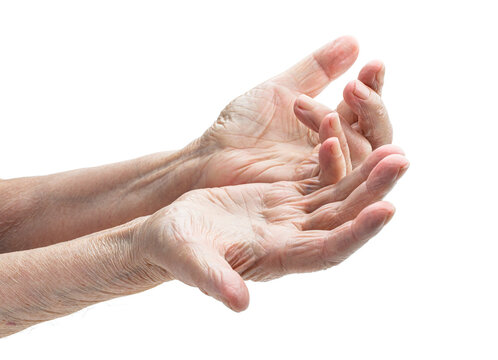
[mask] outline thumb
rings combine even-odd
[[[180,273],[175,274],[177,279],[189,285],[198,287],[204,293],[222,302],[231,309],[237,312],[245,310],[249,304],[249,291],[242,277],[234,270],[231,267],[225,259],[218,254],[213,252],[209,249],[191,250],[189,256],[183,259],[183,263],[177,269],[181,269]]]
[[[358,55],[358,44],[356,40],[349,36],[343,36],[317,50],[287,70],[271,80],[272,82],[286,87],[293,91],[313,97],[317,95],[332,81],[341,75],[352,66]]]

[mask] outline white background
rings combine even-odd
[[[4,1],[0,2],[0,178],[43,174],[118,161],[158,151],[180,148],[205,131],[229,100],[286,68],[326,42],[347,33],[360,41],[360,56],[355,66],[318,97],[333,108],[339,101],[344,85],[356,76],[362,64],[374,58],[382,59],[387,67],[384,95],[395,130],[395,143],[403,147],[412,164],[409,171],[388,198],[399,210],[385,230],[346,262],[325,272],[291,276],[268,283],[249,283],[251,304],[248,310],[238,315],[192,288],[173,282],[140,294],[99,304],[67,317],[39,325],[0,341],[1,359],[195,359],[471,359],[498,359],[498,273],[496,163],[498,62],[496,13],[490,1],[295,1]]]

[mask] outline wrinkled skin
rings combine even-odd
[[[221,113],[217,121],[204,135],[201,139],[202,143],[215,144],[218,149],[208,163],[207,170],[209,175],[207,180],[208,186],[215,184],[231,185],[252,182],[273,182],[283,180],[292,180],[303,179],[316,175],[318,160],[314,149],[318,143],[318,135],[298,122],[293,113],[293,105],[297,94],[286,87],[269,81],[251,90],[229,104]]]
[[[301,180],[316,176],[320,171],[318,155],[320,145],[326,138],[337,135],[325,128],[319,132],[320,124],[325,115],[333,111],[318,102],[316,108],[309,112],[299,112],[295,105],[297,98],[301,95],[315,96],[333,80],[346,71],[355,62],[358,52],[357,42],[349,37],[342,37],[320,49],[285,72],[267,81],[232,101],[221,113],[217,121],[199,140],[200,147],[207,150],[211,154],[203,168],[204,174],[204,182],[200,187],[209,187],[242,184],[254,182],[272,182],[284,180]],[[371,62],[363,68],[357,80],[373,91],[369,100],[359,100],[353,93],[354,87],[349,83],[344,92],[344,99],[337,108],[347,140],[349,149],[347,153],[348,172],[359,165],[371,153],[372,149],[392,141],[392,133],[386,111],[379,95],[383,84],[384,66],[378,62]],[[374,140],[374,144],[370,144],[371,132],[388,135]],[[365,119],[379,118],[379,114],[382,119],[377,122],[361,121]]]
[[[360,72],[358,79],[348,84],[344,90],[344,98],[335,111],[311,99],[350,67],[357,58],[358,48],[354,38],[344,37],[323,47],[287,71],[267,81],[234,100],[222,111],[218,120],[196,143],[206,157],[201,169],[203,182],[197,187],[208,188],[187,193],[146,220],[140,231],[144,252],[149,262],[161,268],[169,279],[178,279],[221,301],[235,311],[243,311],[249,304],[249,295],[244,280],[270,280],[290,273],[313,271],[327,268],[341,262],[373,236],[387,223],[394,213],[393,205],[380,201],[409,166],[399,148],[384,145],[392,141],[392,129],[380,96],[384,77],[384,66],[378,62],[370,62]]]
[[[319,139],[321,143],[332,136],[338,136],[338,133],[343,132],[344,136],[340,141],[345,156],[348,173],[353,169],[360,165],[373,150],[381,146],[392,142],[392,128],[386,108],[381,98],[382,88],[384,83],[385,67],[383,63],[375,60],[370,62],[362,68],[357,79],[348,83],[343,92],[343,99],[334,111],[322,104],[304,95],[298,97],[293,110],[300,121],[319,133]],[[327,119],[335,114],[339,119],[339,123],[335,128],[328,123]]]
[[[341,262],[379,231],[393,215],[394,209],[391,204],[380,201],[407,169],[408,162],[400,149],[391,145],[386,145],[373,152],[364,163],[336,184],[317,188],[308,186],[316,179],[270,183],[258,183],[192,191],[182,196],[169,206],[150,217],[144,224],[141,235],[149,261],[163,269],[171,279],[177,279],[199,288],[207,294],[221,301],[235,311],[242,311],[248,306],[249,294],[243,279],[260,281],[273,279],[289,273],[314,271],[327,268]]]

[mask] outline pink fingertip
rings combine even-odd
[[[299,108],[306,111],[312,110],[314,107],[314,100],[310,97],[304,94],[301,94],[296,98],[295,105]]]
[[[249,305],[249,293],[247,287],[244,282],[239,276],[233,276],[224,280],[225,282],[222,287],[222,293],[223,297],[226,301],[227,305],[233,310],[237,312],[240,312],[246,309]]]
[[[376,233],[380,231],[386,224],[390,222],[393,217],[395,213],[395,208],[390,202],[380,201],[369,206],[361,212],[364,214],[362,215],[367,217],[369,224],[367,227],[367,232]]]
[[[379,156],[383,158],[391,154],[396,154],[405,155],[405,154],[404,150],[400,147],[396,145],[391,144],[387,144],[381,146],[374,150],[370,156],[374,155],[375,156]]]
[[[368,62],[363,68],[363,69],[368,70],[372,69],[375,73],[377,73],[384,69],[385,67],[384,63],[380,60],[376,59]],[[363,71],[360,71],[360,75],[361,73]]]
[[[336,158],[338,158],[342,156],[341,146],[340,145],[339,139],[335,137],[333,137],[328,139],[330,143],[330,151],[332,156]]]
[[[360,81],[359,80],[355,80],[354,82],[354,86],[353,93],[356,97],[362,100],[367,100],[370,95],[370,89],[364,84]]]

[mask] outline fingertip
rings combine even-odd
[[[328,168],[333,168],[337,167],[336,162],[337,164],[337,159],[341,158],[343,155],[339,139],[336,137],[330,137],[325,140],[322,144],[320,148],[319,153],[320,162]]]
[[[333,111],[326,115],[324,119],[327,120],[331,128],[335,128],[336,126],[334,125],[339,124],[340,127],[340,119],[339,114],[335,111]]]
[[[389,166],[399,168],[400,170],[403,169],[406,171],[410,164],[408,160],[404,155],[400,154],[391,154],[382,159],[380,163],[385,164]]]
[[[384,224],[386,224],[391,219],[394,214],[396,210],[394,206],[394,205],[387,201],[379,201],[367,207],[368,211],[372,212],[377,213],[377,216],[382,217],[383,217],[385,221]]]
[[[381,223],[380,227],[383,228],[386,224],[390,222],[394,215],[396,211],[395,206],[390,203],[386,201],[380,201],[371,205],[369,210],[374,218],[376,219],[372,220],[377,223]]]
[[[372,156],[379,156],[383,158],[391,154],[396,154],[405,155],[405,154],[404,150],[400,147],[396,145],[391,144],[387,144],[379,147],[372,152]]]
[[[334,184],[341,180],[346,174],[347,170],[344,156],[339,139],[336,137],[330,137],[323,142],[319,151],[320,173],[320,183],[324,185]]]
[[[313,110],[315,101],[306,95],[302,94],[295,99],[294,106],[294,113],[297,119],[302,123],[313,131],[318,132],[319,128],[315,122]]]
[[[385,158],[391,155],[395,154],[404,155],[404,151],[399,147],[395,145],[389,144],[387,145],[383,145],[376,149],[367,157],[365,161],[361,166],[360,171],[365,177],[369,175],[376,166]]]
[[[372,191],[376,189],[383,188],[387,186],[393,186],[395,182],[399,180],[404,174],[409,166],[409,162],[407,158],[402,155],[398,154],[391,154],[382,159],[373,169],[369,175],[367,181],[367,183]]]
[[[296,98],[295,103],[295,108],[298,108],[304,110],[312,110],[314,107],[314,102],[315,102],[312,98],[305,94],[301,94]]]
[[[393,204],[387,203],[389,205],[389,209],[386,209],[386,216],[384,222],[384,226],[388,224],[391,220],[396,212],[396,209]]]
[[[326,45],[315,54],[315,60],[317,61],[328,76],[332,80],[336,78],[346,71],[357,59],[359,51],[359,46],[357,40],[351,36],[341,36],[330,43]]]
[[[334,111],[329,113],[324,117],[319,129],[319,137],[322,144],[327,139],[333,136],[338,136],[342,130],[339,116],[337,112]]]
[[[348,103],[354,98],[353,92],[355,87],[355,84],[356,80],[352,80],[347,83],[343,91],[343,97],[347,104]]]
[[[304,93],[313,96],[318,94],[332,81],[344,73],[356,61],[359,50],[358,42],[352,36],[342,36],[326,44],[286,71],[271,79],[272,83],[277,83],[282,85],[297,93]]]
[[[231,309],[236,312],[240,312],[246,310],[248,307],[250,298],[248,289],[244,281],[239,274],[233,271],[234,274],[225,278],[221,290],[221,294],[223,297],[225,304]]]
[[[354,83],[354,87],[352,92],[356,99],[363,100],[368,100],[368,97],[369,99],[371,93],[371,89],[362,82],[358,80],[354,80],[353,83]]]
[[[343,35],[335,40],[335,43],[337,43],[341,44],[341,46],[347,47],[351,52],[356,54],[357,56],[359,52],[359,44],[356,38],[350,35]]]
[[[382,95],[382,93],[384,82],[386,68],[384,63],[378,61],[379,70],[375,73],[375,80],[372,85],[371,87],[380,95]]]
[[[336,137],[332,137],[325,140],[324,144],[328,149],[329,155],[330,153],[333,158],[339,158],[343,155],[341,149],[340,143],[338,138]]]
[[[375,75],[381,72],[385,72],[385,64],[380,60],[376,59],[368,62],[360,71],[358,78],[361,81],[363,81],[360,77],[371,74]]]
[[[398,174],[398,179],[402,177],[406,172],[409,168],[410,166],[410,162],[405,157],[406,162],[405,165],[402,166]]]
[[[391,220],[395,213],[395,207],[391,203],[384,201],[380,201],[373,204],[366,208],[367,212],[367,216],[371,217],[369,220],[371,223],[371,228],[379,228],[378,230],[382,229],[387,223]]]
[[[361,211],[355,220],[355,232],[360,239],[370,238],[379,232],[392,218],[395,212],[395,207],[391,203],[384,201],[380,201],[370,205]]]

